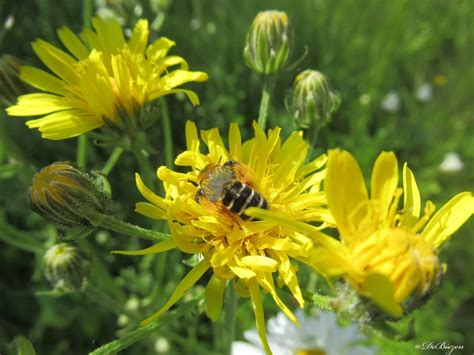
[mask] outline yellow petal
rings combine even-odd
[[[118,52],[118,50],[122,48],[125,42],[121,27],[117,21],[113,19],[104,20],[98,16],[97,16],[92,19],[92,23],[97,33],[97,37],[99,41],[102,51],[109,54],[114,54]]]
[[[210,279],[207,285],[205,293],[206,305],[206,314],[211,320],[215,322],[219,318],[222,308],[223,302],[223,298],[225,287],[227,283],[226,281],[219,278],[213,274]],[[227,291],[232,292],[232,289]]]
[[[196,106],[200,103],[198,95],[194,92],[190,90],[182,89],[178,89],[164,90],[160,89],[158,90],[152,90],[149,92],[148,101],[153,101],[160,97],[172,94],[179,93],[184,93],[188,98],[194,106]]]
[[[237,123],[232,123],[230,124],[229,135],[229,148],[230,154],[232,159],[239,161],[241,160],[241,144],[242,144],[240,131],[239,127]]]
[[[31,94],[28,94],[18,97],[18,104],[11,106],[7,109],[7,114],[14,116],[32,116],[48,114],[53,112],[71,109],[71,105],[65,97],[44,93],[35,93]]]
[[[318,243],[323,246],[333,247],[339,243],[338,241],[331,237],[323,233],[315,227],[309,224],[297,221],[287,218],[283,215],[279,213],[273,211],[260,209],[255,207],[251,207],[245,210],[245,214],[259,219],[272,221],[292,229],[292,230],[307,234],[309,236]]]
[[[297,325],[300,326],[298,319],[296,317],[286,305],[285,305],[276,292],[272,276],[270,273],[259,272],[257,275],[257,282],[268,292],[272,295],[272,297],[277,305],[289,319]]]
[[[398,318],[402,316],[403,310],[399,303],[395,300],[395,296],[394,287],[392,283],[389,278],[384,275],[376,273],[370,273],[365,279],[365,288],[367,291],[368,295],[372,301],[374,303],[378,306],[386,313],[394,317]]]
[[[379,201],[381,209],[381,220],[385,220],[389,208],[394,196],[394,194],[398,184],[398,162],[394,152],[382,152],[375,161],[371,179],[371,200]]]
[[[90,131],[103,125],[102,121],[96,117],[78,110],[68,110],[54,113],[39,119],[27,121],[26,123],[29,128],[38,128],[41,133],[43,138],[54,140],[59,140],[74,137]]]
[[[413,172],[408,168],[407,163],[405,163],[403,169],[403,179],[404,201],[403,214],[401,220],[401,224],[408,227],[412,227],[415,226],[420,215],[421,203],[420,195]]]
[[[189,120],[187,121],[186,122],[185,130],[186,142],[187,150],[195,152],[199,152],[199,141],[196,124]]]
[[[134,53],[144,53],[148,40],[149,32],[148,25],[148,21],[145,19],[141,19],[135,24],[132,35],[128,43],[130,50]]]
[[[159,79],[159,83],[156,85],[160,87],[162,91],[167,91],[189,82],[202,82],[208,80],[208,76],[206,73],[197,71],[189,71],[185,70],[177,69]]]
[[[252,301],[252,306],[254,311],[256,322],[257,331],[263,347],[267,355],[271,355],[272,353],[267,340],[266,335],[266,331],[264,313],[263,306],[258,284],[255,280],[251,280],[248,282],[248,286],[250,293]]]
[[[52,75],[44,71],[34,67],[28,66],[22,66],[21,68],[20,77],[21,79],[34,87],[38,89],[60,95],[64,95],[68,92],[63,86],[63,81]]]
[[[112,254],[131,255],[135,256],[138,255],[146,255],[159,253],[167,251],[173,249],[177,247],[175,242],[173,239],[169,239],[159,243],[147,248],[139,250],[115,250],[111,252]]]
[[[82,42],[79,39],[69,28],[63,27],[57,31],[60,39],[64,46],[79,60],[87,58],[89,54],[89,52]]]
[[[169,299],[164,306],[151,316],[146,319],[139,324],[141,325],[145,325],[159,318],[181,298],[187,290],[191,288],[204,274],[209,268],[210,264],[207,259],[203,259],[200,263],[195,266],[179,283]]]
[[[218,129],[214,128],[206,131],[201,131],[201,137],[204,142],[208,147],[209,155],[213,162],[219,162],[223,163],[229,159],[229,154],[225,146],[221,137]]]
[[[244,256],[239,259],[241,264],[250,268],[257,271],[272,272],[276,271],[277,263],[276,261],[268,257],[256,255],[252,255],[248,256]]]
[[[149,203],[142,202],[138,202],[135,206],[135,210],[136,212],[153,219],[167,219],[167,214],[166,210],[161,209],[156,206]]]
[[[232,265],[228,265],[231,270],[238,278],[247,280],[255,277],[256,275],[256,273],[248,268],[237,266]]]
[[[311,173],[323,167],[326,162],[327,162],[327,156],[326,154],[322,154],[309,163],[305,165],[300,169],[299,174],[301,176],[305,176],[310,173]]]
[[[184,58],[177,56],[168,56],[156,61],[155,65],[156,65],[163,68],[167,68],[171,66],[180,65],[180,69],[187,70],[188,68],[188,64]]]
[[[141,177],[139,174],[135,174],[135,182],[137,186],[138,190],[142,195],[144,197],[149,201],[162,209],[167,209],[167,205],[165,201],[160,197],[156,195],[146,186]]]
[[[295,298],[302,309],[304,306],[304,300],[299,286],[295,268],[291,264],[290,260],[287,254],[284,252],[269,251],[270,255],[278,261],[278,272],[280,277],[290,290],[292,294]]]
[[[149,46],[147,47],[146,51],[146,55],[147,59],[154,61],[158,60],[166,56],[168,52],[175,44],[175,42],[165,37],[161,37]]]
[[[463,192],[456,195],[450,200],[437,212],[426,226],[421,234],[424,239],[430,243],[436,248],[439,248],[444,242],[448,240],[450,236],[460,228],[474,212],[474,198],[470,192]]]
[[[357,221],[361,219],[354,215],[356,209],[363,204],[368,202],[368,196],[366,187],[362,173],[357,162],[351,154],[346,151],[335,150],[331,150],[328,155],[327,170],[324,186],[327,195],[328,205],[333,215],[342,238],[349,240],[357,227]]]
[[[37,55],[46,66],[57,75],[69,83],[73,83],[78,81],[79,75],[74,69],[77,62],[75,59],[65,52],[46,42],[42,40],[38,39],[32,43],[33,49]]]

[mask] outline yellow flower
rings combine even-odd
[[[39,128],[44,138],[58,140],[77,136],[107,124],[129,131],[144,128],[148,122],[141,122],[137,113],[143,105],[165,95],[178,92],[184,92],[195,106],[199,101],[197,95],[192,91],[176,88],[185,83],[195,81],[204,81],[208,79],[207,73],[189,71],[186,61],[180,57],[167,55],[174,42],[163,36],[147,47],[149,33],[147,20],[139,20],[136,24],[130,39],[126,41],[118,23],[113,20],[105,21],[99,17],[95,17],[92,22],[96,32],[85,28],[79,38],[69,29],[64,27],[57,31],[60,39],[68,53],[40,39],[32,43],[33,49],[42,62],[52,71],[53,75],[37,68],[28,66],[22,67],[21,77],[24,81],[43,92],[19,96],[17,104],[6,109],[9,115],[16,116],[46,116],[26,122],[29,128]],[[177,65],[181,68],[173,70],[169,68]]]
[[[293,322],[299,322],[278,296],[272,274],[277,276],[278,286],[287,286],[301,307],[304,303],[297,277],[297,267],[292,263],[292,259],[312,266],[312,251],[315,243],[325,243],[325,237],[316,234],[309,237],[290,229],[282,227],[276,222],[248,219],[244,213],[234,213],[230,207],[226,208],[222,197],[228,189],[217,186],[219,181],[213,174],[225,171],[229,165],[243,169],[243,175],[238,175],[236,170],[233,179],[244,182],[249,186],[266,201],[270,213],[282,219],[292,221],[319,222],[320,228],[333,223],[332,217],[324,207],[326,199],[319,186],[326,173],[322,168],[326,161],[325,154],[305,164],[309,145],[304,141],[300,132],[293,133],[282,144],[279,128],[269,130],[267,135],[254,123],[255,137],[242,143],[238,125],[230,124],[228,150],[216,128],[201,132],[201,137],[207,148],[205,154],[201,149],[196,126],[191,121],[186,124],[186,136],[187,150],[179,155],[175,161],[176,165],[189,167],[189,172],[179,173],[164,167],[158,168],[158,178],[163,181],[166,193],[164,198],[157,196],[144,185],[140,177],[136,176],[137,187],[148,202],[139,202],[136,209],[140,213],[151,218],[167,220],[173,237],[142,251],[118,252],[130,255],[139,255],[162,252],[176,248],[186,253],[202,255],[202,260],[184,277],[166,304],[145,322],[158,318],[180,299],[183,295],[209,268],[214,272],[206,288],[207,312],[211,319],[216,320],[221,310],[224,287],[229,280],[241,296],[250,296],[253,304],[259,334],[266,351],[270,353],[265,334],[265,327],[260,288],[271,295],[274,301]],[[218,168],[209,173],[210,166]],[[215,200],[211,196],[215,193],[219,194]],[[232,201],[237,205],[237,198]]]
[[[438,251],[441,245],[470,217],[474,210],[474,198],[470,192],[459,193],[448,202],[432,217],[435,207],[429,200],[424,209],[424,215],[420,217],[421,204],[419,191],[413,174],[405,162],[403,169],[403,189],[398,186],[398,163],[394,152],[382,152],[376,160],[372,173],[369,197],[362,173],[355,159],[347,151],[333,150],[329,152],[325,188],[329,207],[335,219],[342,243],[348,250],[351,265],[345,277],[348,283],[362,296],[368,298],[388,314],[397,318],[419,305],[429,298],[438,285],[445,268],[438,259]],[[398,206],[402,193],[404,198],[402,210]]]

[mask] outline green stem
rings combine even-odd
[[[91,0],[84,0],[83,3],[83,26],[86,28],[90,28],[91,26],[91,20],[93,9],[93,1]]]
[[[111,171],[120,158],[124,150],[120,147],[115,147],[112,153],[102,169],[102,173],[107,176]]]
[[[262,94],[259,111],[258,122],[259,125],[262,130],[266,129],[267,116],[268,118],[269,103],[271,98],[271,94],[273,87],[273,85],[270,77],[266,76],[265,76],[262,90]]]
[[[190,312],[197,304],[197,300],[194,300],[180,306],[176,310],[165,315],[158,320],[136,329],[111,342],[104,345],[90,353],[90,355],[103,355],[116,353],[130,346],[139,341],[162,326]]]
[[[136,144],[135,143],[132,147],[132,152],[134,155],[138,163],[145,182],[149,187],[154,187],[155,185],[155,179],[154,177],[155,175],[149,163],[148,157],[146,152]]]
[[[76,157],[76,161],[77,165],[81,168],[86,168],[87,162],[88,138],[84,135],[80,135],[78,139],[78,143]]]
[[[226,300],[225,305],[226,303],[225,316],[225,324],[227,328],[226,336],[227,336],[226,342],[225,347],[226,345],[225,353],[231,354],[232,341],[233,342],[235,338],[236,319],[236,315],[238,300],[237,295],[234,289],[229,284],[226,291]]]
[[[313,149],[315,148],[317,143],[318,143],[318,138],[320,130],[321,127],[317,124],[315,123],[313,126],[313,128],[311,134],[310,142],[311,146]]]
[[[85,291],[88,296],[95,301],[101,304],[103,307],[108,309],[113,312],[118,316],[124,314],[132,320],[139,321],[141,317],[136,313],[130,311],[125,308],[124,305],[114,299],[103,290],[96,286],[89,284]]]
[[[147,229],[119,220],[112,216],[108,215],[101,215],[96,218],[93,224],[112,231],[119,233],[138,237],[156,242],[158,242],[169,239],[171,235]]]
[[[315,292],[310,292],[312,293],[303,290],[302,293],[303,294],[303,298],[319,308],[326,311],[333,311],[333,305],[332,307],[333,298],[326,296],[324,296],[320,294]]]
[[[165,163],[168,168],[172,169],[174,163],[173,142],[172,131],[168,106],[165,98],[161,98],[161,106],[162,116],[161,114],[162,129],[164,136],[164,143]]]

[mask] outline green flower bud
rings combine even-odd
[[[256,72],[266,74],[271,74],[279,71],[286,63],[290,54],[292,45],[291,30],[289,23],[287,14],[282,11],[270,10],[258,13],[250,27],[246,39],[246,43],[243,54],[246,65]]]
[[[10,55],[2,55],[0,58],[0,105],[5,106],[9,106],[16,102],[17,96],[18,96],[28,91],[27,87],[19,77],[21,63],[18,59]]]
[[[288,110],[294,119],[298,128],[305,129],[315,125],[323,126],[330,121],[332,113],[337,109],[340,103],[340,98],[338,94],[331,91],[328,82],[323,74],[314,70],[305,70],[296,76],[292,90],[287,97],[286,104]]]
[[[49,248],[46,252],[43,258],[45,276],[55,289],[64,292],[70,292],[79,291],[84,289],[89,275],[91,266],[90,259],[78,248],[75,245],[67,243],[60,243]]]
[[[79,169],[67,162],[57,162],[45,167],[35,175],[29,193],[30,206],[32,210],[44,217],[54,222],[71,228],[88,226],[94,223],[99,215],[104,214],[107,210],[109,199],[98,185],[91,175]],[[101,185],[105,182],[101,181]]]

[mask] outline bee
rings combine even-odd
[[[203,197],[212,203],[221,203],[227,210],[246,221],[252,218],[244,213],[245,209],[249,207],[256,207],[264,209],[268,209],[268,204],[264,197],[251,186],[252,184],[248,176],[248,168],[244,165],[234,160],[230,160],[222,164],[210,164],[203,169],[198,177],[198,188],[194,198],[199,204]]]

